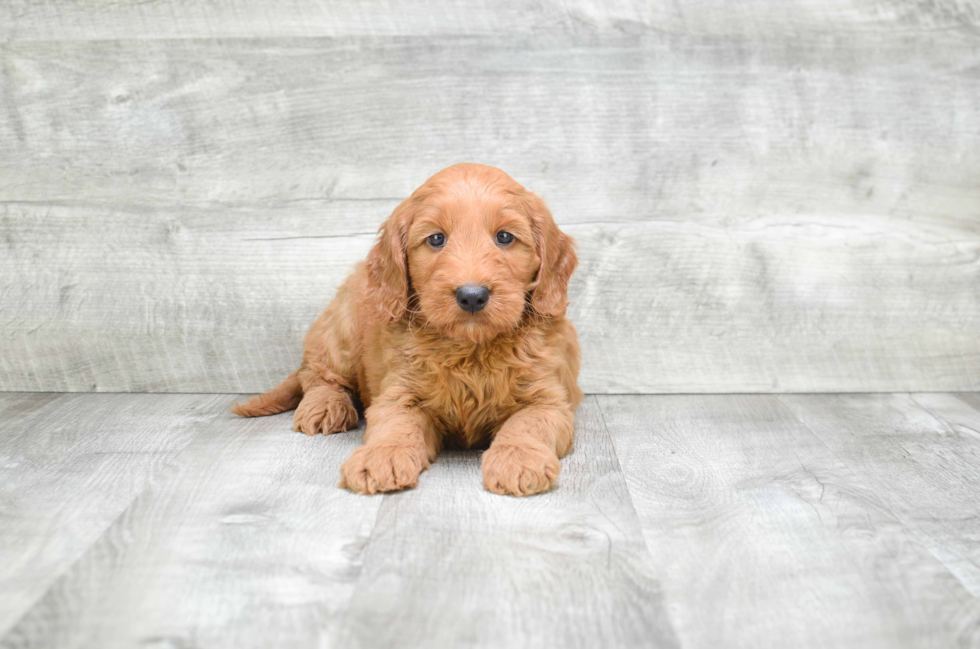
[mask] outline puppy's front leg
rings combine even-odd
[[[559,459],[571,450],[574,433],[574,416],[570,407],[554,406],[534,406],[520,410],[508,419],[497,433],[489,449],[483,454],[482,463],[484,485],[487,490],[501,495],[527,496],[549,490],[557,480],[560,470]]]
[[[383,394],[381,399],[366,410],[367,429],[364,438],[365,443],[354,451],[341,467],[341,476],[340,486],[361,494],[371,494],[394,491],[416,486],[421,472],[429,468],[440,448],[440,438],[432,421],[406,397],[385,399]]]

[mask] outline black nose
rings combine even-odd
[[[466,311],[473,313],[482,310],[485,306],[491,293],[487,287],[473,284],[468,284],[457,289],[456,294],[456,300],[459,306]]]

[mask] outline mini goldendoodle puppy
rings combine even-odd
[[[484,487],[493,493],[525,496],[549,490],[560,473],[559,459],[572,450],[575,410],[583,396],[576,383],[581,360],[575,328],[565,317],[568,282],[577,264],[573,240],[560,231],[543,201],[495,167],[460,163],[435,174],[397,207],[381,228],[379,239],[364,263],[358,264],[306,336],[302,365],[276,388],[233,408],[241,416],[269,415],[295,408],[294,428],[307,434],[343,432],[358,424],[354,394],[364,406],[367,425],[364,442],[341,467],[341,486],[366,495],[413,487],[446,442],[466,449],[491,442],[481,458]]]

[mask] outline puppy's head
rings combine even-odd
[[[568,281],[577,264],[573,240],[559,230],[544,202],[498,169],[476,164],[459,164],[437,173],[398,206],[380,230],[381,236],[367,259],[369,296],[384,319],[392,323],[409,315],[451,339],[484,342],[519,326],[527,308],[544,317],[561,317],[566,311]]]

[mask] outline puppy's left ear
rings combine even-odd
[[[568,302],[568,286],[571,276],[578,264],[574,240],[559,229],[543,200],[532,192],[527,192],[524,201],[532,222],[540,265],[532,290],[531,301],[534,310],[541,315],[557,318],[565,315]]]

